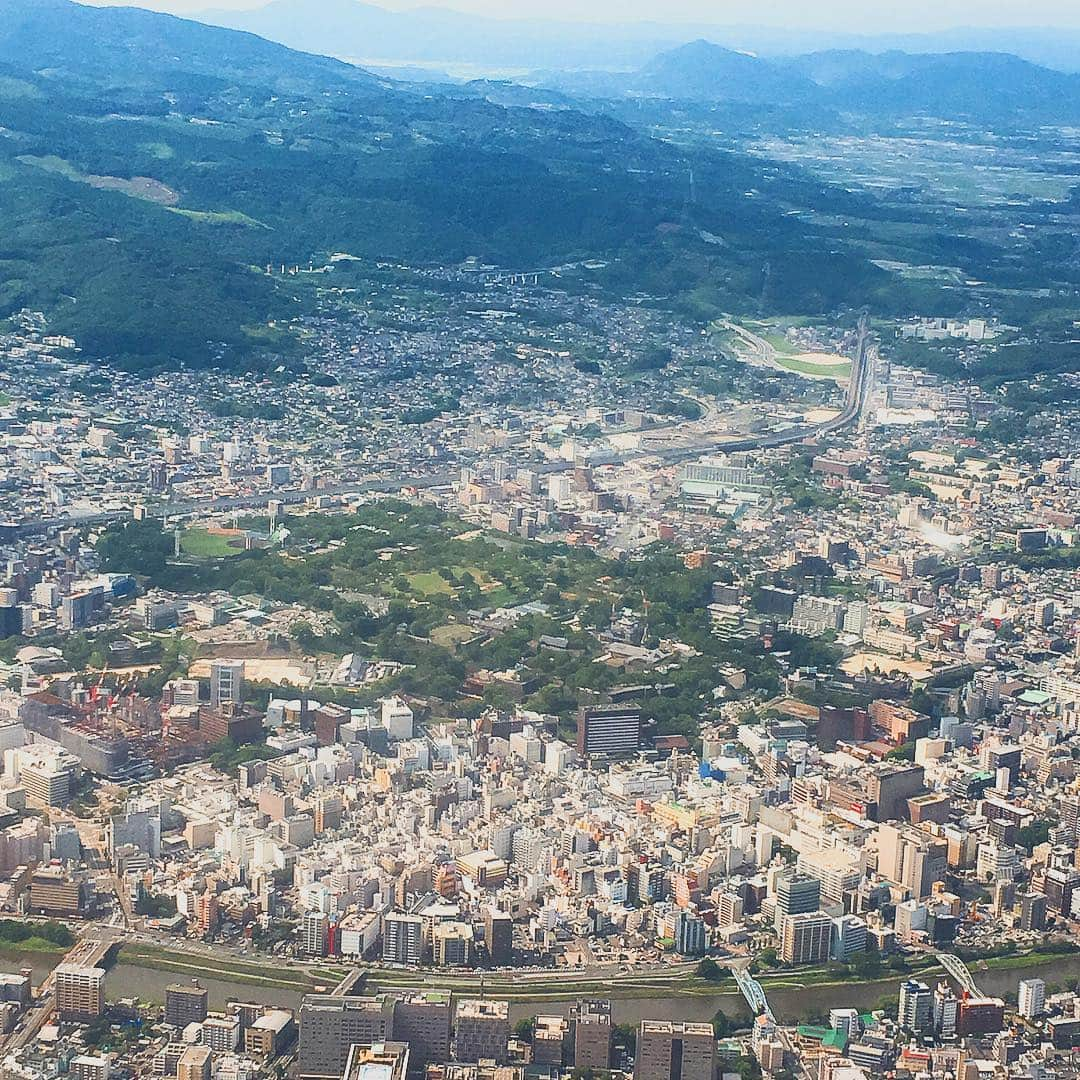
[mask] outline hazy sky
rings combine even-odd
[[[1080,27],[1080,4],[1075,0],[982,0],[831,0],[623,0],[453,0],[444,4],[436,0],[376,0],[380,6],[400,10],[421,6],[442,6],[498,17],[541,17],[590,21],[610,21],[626,19],[651,19],[661,21],[693,21],[717,25],[781,26],[866,33],[901,31],[938,30],[958,26],[994,27],[1013,26],[1057,26]],[[265,0],[142,0],[136,5],[183,15],[210,9],[261,7]],[[110,3],[116,0],[88,0],[95,3]]]

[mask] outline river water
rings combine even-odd
[[[771,1008],[781,1021],[794,1022],[811,1013],[827,1013],[831,1007],[872,1008],[882,996],[897,995],[901,977],[897,975],[870,982],[769,990],[765,982]],[[719,1008],[732,1017],[748,1018],[746,1005],[738,991],[714,994],[613,999],[614,1021],[634,1024],[643,1019],[710,1020]],[[972,970],[979,987],[987,994],[1015,1000],[1019,979],[1038,977],[1049,983],[1061,983],[1070,978],[1080,978],[1080,955],[1073,954],[1021,969],[992,971]],[[107,998],[137,997],[145,1001],[162,1002],[166,985],[185,980],[185,976],[119,962],[110,971],[106,981]],[[199,982],[208,989],[211,1009],[223,1009],[227,1001],[238,1000],[299,1008],[301,992],[229,981],[225,978],[200,977]],[[61,957],[52,954],[0,952],[0,969],[14,971],[26,966],[33,969],[35,983],[41,982]],[[567,1015],[575,997],[560,1001],[511,1003],[511,1022],[539,1013],[549,1015]],[[920,976],[933,983],[938,976]]]

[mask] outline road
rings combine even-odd
[[[612,464],[625,464],[634,460],[655,459],[671,465],[686,462],[717,451],[728,453],[777,448],[796,444],[810,438],[837,433],[859,422],[868,399],[874,367],[874,347],[864,317],[860,320],[858,341],[844,407],[836,417],[818,424],[803,424],[778,433],[768,433],[731,440],[719,440],[661,451],[634,451],[615,456]],[[308,491],[294,489],[166,504],[154,508],[155,516],[166,516],[171,519],[241,510],[264,510],[271,499],[294,506],[314,497],[354,497],[376,493],[393,493],[404,487],[427,489],[449,485],[458,477],[457,469],[448,469],[414,477],[404,472],[363,481],[349,482]],[[82,514],[23,522],[14,526],[17,534],[27,536],[65,527],[108,523],[129,519],[130,509]],[[528,465],[531,470],[543,476],[572,470],[576,463],[556,461]],[[762,339],[757,339],[765,349],[772,348]],[[744,330],[750,339],[756,336]]]

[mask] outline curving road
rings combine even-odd
[[[666,450],[636,451],[620,455],[614,464],[650,458],[673,464],[689,461],[708,453],[724,453],[777,448],[798,443],[812,437],[833,434],[859,422],[868,399],[874,368],[875,348],[864,316],[860,321],[858,341],[844,407],[836,417],[818,424],[806,424],[777,433],[756,435],[734,440],[723,440]],[[374,493],[393,493],[403,487],[430,488],[449,485],[458,476],[458,470],[449,468],[430,474],[411,476],[404,473],[360,482],[344,483],[310,491],[288,490],[177,503],[154,508],[154,516],[166,514],[170,519],[248,509],[265,509],[269,500],[278,500],[288,505],[305,502],[308,498],[322,496],[355,496]],[[130,509],[22,522],[12,526],[19,535],[28,536],[58,528],[108,523],[130,518]],[[548,462],[528,466],[537,474],[546,475],[573,470],[574,462]],[[758,347],[772,349],[763,339],[757,339]],[[741,330],[750,339],[756,338],[749,331]]]

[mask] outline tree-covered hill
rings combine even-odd
[[[267,323],[302,311],[310,293],[297,279],[266,276],[266,265],[301,264],[330,252],[445,266],[472,256],[516,270],[590,259],[607,261],[604,287],[625,292],[647,291],[697,305],[701,310],[823,312],[845,305],[898,306],[903,291],[863,253],[837,241],[838,229],[811,224],[791,208],[811,205],[829,220],[873,213],[869,198],[813,182],[755,158],[658,140],[602,114],[497,104],[482,96],[403,87],[333,60],[301,54],[246,34],[134,9],[82,7],[65,0],[0,0],[0,300],[0,318],[24,306],[47,311],[53,330],[72,334],[89,354],[143,370],[164,364],[279,363],[289,343]]]

